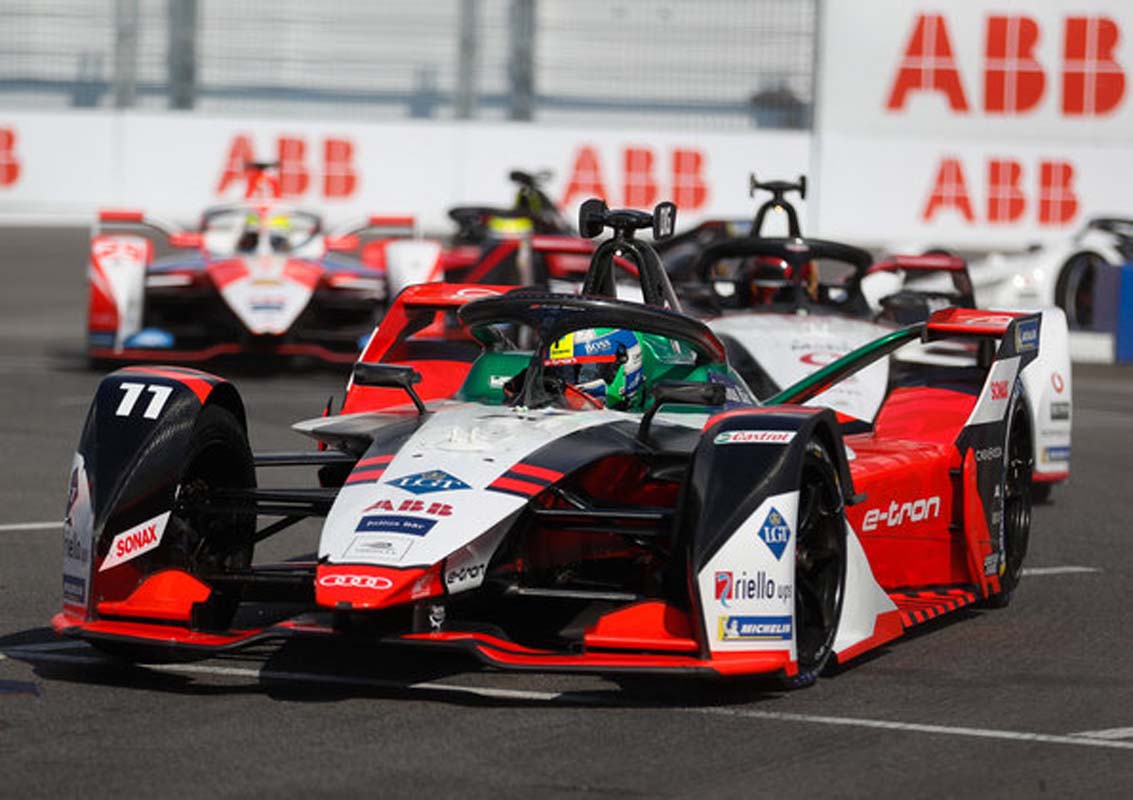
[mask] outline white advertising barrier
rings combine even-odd
[[[681,227],[710,216],[749,216],[754,206],[747,193],[748,172],[788,177],[807,171],[811,144],[806,133],[757,132],[733,134],[613,131],[531,125],[441,122],[349,123],[226,118],[194,114],[79,111],[53,114],[0,112],[0,217],[17,221],[25,214],[56,214],[89,219],[100,206],[138,208],[158,215],[190,222],[207,205],[243,197],[243,164],[250,158],[280,160],[284,194],[295,203],[324,211],[333,222],[370,214],[414,214],[422,230],[447,230],[446,209],[457,204],[510,204],[513,190],[506,176],[511,169],[552,170],[550,193],[573,213],[586,197],[602,196],[613,206],[647,207],[670,198],[679,205]]]
[[[1006,0],[939,5],[922,0],[876,0],[865,5],[844,0],[824,0],[815,138],[818,186],[811,213],[823,235],[870,242],[915,241],[961,247],[1019,247],[1035,239],[1058,238],[1097,214],[1133,214],[1125,179],[1133,151],[1133,4],[1119,0]]]

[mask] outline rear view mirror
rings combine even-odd
[[[585,238],[594,238],[601,234],[605,225],[605,217],[608,207],[604,201],[598,198],[592,198],[585,201],[581,206],[579,212],[579,231],[581,236]]]
[[[650,426],[653,418],[663,405],[670,404],[709,406],[718,407],[724,405],[726,398],[726,386],[718,383],[683,382],[677,381],[660,381],[652,389],[651,394],[655,403],[643,414],[638,433],[638,439],[643,442],[647,439]]]
[[[408,394],[421,416],[426,413],[425,405],[412,386],[422,381],[422,375],[410,366],[362,362],[357,362],[353,371],[353,380],[355,385],[388,388],[401,388]]]
[[[666,201],[656,205],[653,214],[653,239],[657,241],[668,238],[674,234],[677,208],[673,202]]]

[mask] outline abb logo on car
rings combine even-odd
[[[342,573],[334,573],[322,576],[318,580],[319,585],[328,588],[357,588],[383,591],[392,588],[393,582],[386,577],[373,575]]]
[[[156,549],[160,544],[171,512],[165,512],[115,536],[99,569],[100,572],[127,562],[143,554]]]
[[[990,387],[991,400],[1006,400],[1008,396],[1008,381],[1004,380],[992,381]]]

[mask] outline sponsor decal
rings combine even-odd
[[[506,383],[510,380],[511,376],[505,375],[491,375],[489,378],[489,387],[493,389],[498,389],[503,388]]]
[[[1057,394],[1062,394],[1065,388],[1065,380],[1058,370],[1051,373],[1051,381],[1052,387]]]
[[[968,326],[992,326],[996,327],[1007,326],[1014,320],[1014,316],[1004,315],[987,315],[983,316],[976,316],[967,318],[961,321],[961,324]]]
[[[792,635],[792,620],[790,616],[742,616],[730,615],[718,617],[718,640],[723,641],[767,641],[790,640]]]
[[[387,485],[391,485],[417,495],[441,491],[454,491],[472,488],[467,484],[442,470],[437,469],[405,476],[385,482]]]
[[[907,520],[911,522],[920,522],[939,517],[941,501],[939,495],[905,502],[899,504],[896,500],[891,501],[887,509],[883,510],[875,508],[868,511],[863,518],[862,531],[874,531],[882,522],[887,527],[894,527],[902,524]]]
[[[749,577],[747,573],[742,571],[737,579],[732,570],[715,572],[715,598],[725,608],[731,608],[730,601],[750,601],[778,599],[785,602],[793,598],[793,586],[789,584],[778,584],[763,571],[758,571],[754,577]]]
[[[418,599],[429,596],[431,593],[432,580],[434,576],[432,572],[427,572],[416,579],[411,588],[410,593],[411,599]]]
[[[63,574],[63,593],[64,599],[81,604],[85,604],[86,598],[86,580],[75,575]]]
[[[984,462],[1002,459],[1004,449],[1000,446],[994,446],[975,450],[975,455],[977,462]]]
[[[714,445],[737,444],[770,444],[783,445],[792,441],[795,436],[795,431],[783,430],[733,430],[719,433],[715,436],[713,441]]]
[[[1043,453],[1043,462],[1068,462],[1070,459],[1070,446],[1053,446],[1044,448]]]
[[[474,565],[459,568],[446,573],[445,581],[446,585],[450,585],[480,578],[482,578],[486,569],[486,563],[482,563]]]
[[[129,561],[154,550],[159,546],[171,512],[167,511],[115,536],[110,545],[108,552],[99,569],[101,572]]]
[[[842,357],[844,353],[828,351],[804,353],[800,358],[800,362],[809,366],[819,367],[826,366],[832,363]]]
[[[357,588],[383,591],[392,588],[394,582],[383,576],[343,573],[336,573],[320,577],[318,581],[319,585],[328,588]]]
[[[386,536],[359,535],[355,537],[346,551],[347,556],[361,557],[386,562],[398,562],[402,560],[412,545],[413,540],[402,538],[393,538]]]
[[[469,299],[488,297],[498,296],[499,292],[491,289],[474,287],[469,287],[457,291],[456,296]]]
[[[790,539],[791,531],[782,514],[772,507],[763,523],[758,530],[758,535],[768,546],[776,558],[780,559]]]
[[[363,510],[363,514],[373,511],[390,511],[420,513],[443,517],[451,516],[453,508],[450,504],[438,502],[427,503],[421,500],[409,499],[400,501],[385,499],[380,499]]]
[[[1071,405],[1068,401],[1057,401],[1050,404],[1050,419],[1053,421],[1063,421],[1070,419]]]
[[[574,334],[568,334],[552,344],[549,353],[549,359],[554,362],[573,359],[574,351]]]
[[[249,304],[252,311],[257,312],[280,312],[286,307],[286,299],[282,297],[258,297],[250,299]]]
[[[416,536],[425,536],[432,528],[436,524],[436,520],[420,518],[402,515],[375,515],[363,517],[356,528],[356,533],[392,533]]]
[[[985,576],[989,576],[997,574],[999,571],[999,562],[1000,564],[999,554],[993,553],[985,557],[984,562],[984,572]]]
[[[1039,323],[1038,319],[1029,319],[1016,324],[1015,331],[1015,340],[1016,350],[1019,352],[1031,351],[1038,347],[1039,339]]]
[[[1006,400],[1008,396],[1008,381],[1004,380],[997,381],[992,381],[990,385],[990,393],[992,401],[997,401]]]

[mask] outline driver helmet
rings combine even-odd
[[[644,392],[644,377],[642,347],[637,335],[630,330],[611,328],[580,329],[552,343],[547,361],[549,374],[559,378],[606,407],[622,411],[639,404]]]

